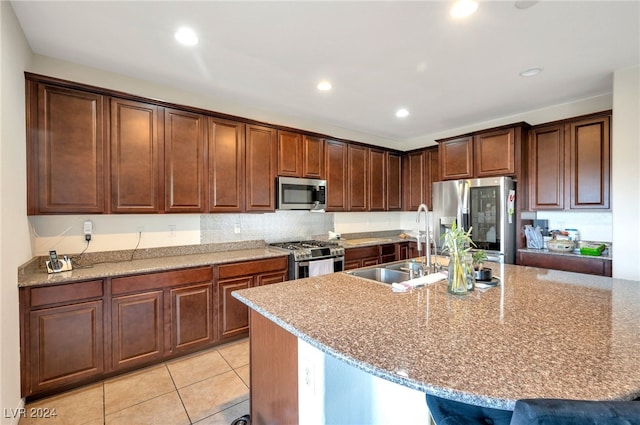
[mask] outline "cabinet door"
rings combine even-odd
[[[33,393],[84,380],[93,376],[98,376],[104,372],[103,345],[103,300],[97,300],[59,307],[30,311],[30,350],[31,386],[28,393]]]
[[[116,369],[150,362],[163,358],[164,327],[163,322],[163,292],[159,290],[130,295],[120,296],[112,298],[112,367]]]
[[[357,145],[349,145],[348,146],[348,211],[368,211],[368,148]]]
[[[428,206],[429,210],[433,210],[432,193],[432,183],[440,181],[438,148],[436,147],[434,148],[430,148],[425,150],[425,157],[427,172],[427,178],[425,184],[425,194],[426,205]]]
[[[480,177],[511,175],[515,174],[515,130],[512,128],[502,130],[478,134],[474,136],[475,166],[475,176]]]
[[[573,122],[567,125],[567,137],[565,142],[569,144],[569,184],[568,188],[571,209],[609,209],[610,167],[610,143],[609,116]]]
[[[347,211],[347,145],[342,142],[327,140],[325,150],[326,161],[327,193],[327,211]]]
[[[458,139],[440,142],[439,147],[439,157],[441,176],[443,180],[473,178],[473,138],[470,136]]]
[[[564,208],[564,125],[554,125],[531,130],[529,141],[529,176],[530,210],[555,210]]]
[[[28,214],[51,213],[105,213],[105,150],[104,119],[105,99],[101,95],[29,82],[27,87],[30,92],[28,98],[28,134],[30,146],[27,159],[28,173]]]
[[[164,200],[159,169],[161,158],[158,130],[159,109],[156,105],[117,99],[112,99],[111,108],[111,162],[112,184],[112,212],[121,213],[151,213],[160,212],[159,200]]]
[[[276,158],[276,130],[266,127],[251,125],[246,125],[246,177],[245,181],[246,195],[246,211],[275,211],[275,192]]]
[[[281,176],[302,177],[302,159],[303,155],[302,148],[302,135],[298,133],[283,131],[278,131],[278,148],[277,175]]]
[[[324,179],[324,139],[305,135],[303,138],[303,158],[302,162],[303,168],[303,177],[311,178]]]
[[[402,210],[402,155],[388,152],[386,156],[386,206],[387,210]]]
[[[369,175],[368,179],[369,195],[369,211],[386,211],[387,178],[387,156],[384,151],[375,149],[369,149]]]
[[[208,151],[209,212],[240,212],[244,210],[244,124],[236,122],[209,118],[208,127]]]
[[[200,115],[177,110],[167,109],[165,112],[164,125],[165,175],[165,208],[167,212],[205,212],[205,137],[206,117]]]
[[[248,307],[244,304],[233,297],[231,293],[237,290],[249,288],[252,284],[253,278],[249,276],[234,279],[222,280],[218,280],[219,316],[220,338],[229,338],[247,332],[249,328],[248,315]]]
[[[417,210],[420,204],[425,202],[425,151],[420,151],[412,152],[407,154],[403,157],[404,201],[404,210]]]
[[[175,288],[170,291],[171,303],[171,352],[186,350],[199,346],[208,344],[214,340],[212,302],[213,287],[211,283],[207,283],[179,288]]]

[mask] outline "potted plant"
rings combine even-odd
[[[475,279],[481,281],[490,281],[492,278],[492,269],[488,268],[484,268],[484,263],[488,258],[484,250],[475,250],[472,254],[472,258],[475,276]]]
[[[458,228],[455,220],[450,228],[442,236],[443,244],[442,242],[443,252],[449,254],[448,278],[448,292],[454,294],[459,295],[466,294],[469,290],[474,288],[471,280],[471,288],[467,279],[473,279],[472,273],[465,261],[471,262],[470,254],[471,246],[475,246],[471,238],[471,226],[467,232],[462,228]]]

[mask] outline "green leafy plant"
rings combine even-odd
[[[476,270],[482,270],[483,268],[483,263],[488,260],[487,253],[483,250],[477,250],[472,253],[472,259],[475,271]]]
[[[448,292],[458,295],[466,294],[468,289],[467,282],[467,274],[463,260],[474,244],[471,238],[472,227],[467,231],[462,228],[458,228],[455,220],[451,227],[442,237],[442,243],[443,251],[449,255],[448,278],[448,284],[447,288]]]

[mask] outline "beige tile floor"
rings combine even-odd
[[[249,345],[248,338],[120,376],[27,404],[26,411],[40,408],[50,412],[55,409],[56,416],[48,418],[21,418],[19,425],[121,425],[141,424],[186,425],[190,424],[207,425],[228,425],[235,419],[249,412]]]

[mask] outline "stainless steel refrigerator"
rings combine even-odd
[[[472,240],[476,246],[471,248],[485,250],[490,261],[494,261],[515,264],[515,225],[516,221],[515,210],[515,182],[510,177],[496,177],[438,182],[433,183],[433,231],[434,239],[439,251],[442,245],[441,237],[454,221],[466,229],[472,228]]]

